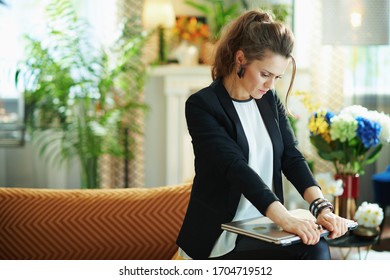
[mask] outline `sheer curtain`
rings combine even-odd
[[[303,91],[307,93],[313,101],[320,103],[322,107],[338,112],[344,105],[344,78],[345,60],[344,49],[340,47],[326,46],[322,44],[322,36],[321,32],[322,24],[322,0],[300,0],[295,2],[294,21],[294,32],[296,39],[295,49],[294,53],[297,64],[297,73],[296,80],[294,84],[294,91]],[[304,154],[307,160],[314,162],[314,172],[335,172],[332,163],[319,158],[315,149],[310,143],[308,125],[308,120],[311,113],[303,104],[298,96],[293,93],[289,99],[289,109],[297,117],[297,136],[299,143],[299,148]],[[286,187],[288,207],[305,207],[305,203],[296,192],[293,188]],[[289,82],[287,77],[284,82]],[[288,73],[284,76],[288,77]]]
[[[336,112],[348,105],[357,104],[390,114],[390,46],[372,46],[358,47],[338,45],[324,45],[322,36],[323,12],[324,1],[318,0],[300,0],[295,2],[295,32],[296,40],[295,55],[298,67],[297,78],[293,89],[307,92],[313,99],[324,107]],[[297,123],[299,144],[307,159],[314,161],[315,172],[335,172],[332,164],[319,158],[316,151],[310,143],[309,138],[309,132],[307,128],[309,113],[296,96],[292,95],[290,99],[291,111],[299,118]],[[384,147],[379,158],[376,163],[368,166],[365,173],[361,178],[361,193],[360,200],[373,201],[371,176],[378,172],[382,172],[390,162],[390,147]]]
[[[294,86],[294,90],[307,92],[311,99],[323,107],[331,110],[337,112],[345,105],[344,86],[345,58],[345,48],[337,46],[327,46],[322,44],[322,0],[301,0],[295,2],[295,30],[296,42],[295,53],[298,69],[296,82]],[[292,95],[291,100],[291,108],[293,113],[298,117],[297,132],[301,150],[303,150],[308,160],[315,161],[314,171],[319,172],[333,172],[333,165],[329,162],[323,160],[318,157],[315,148],[310,144],[308,126],[308,118],[311,113],[305,108],[300,100],[297,96]]]

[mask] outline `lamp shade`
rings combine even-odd
[[[143,15],[143,24],[146,29],[150,29],[159,26],[166,28],[172,28],[175,24],[175,15],[174,11],[173,6],[170,0],[147,0],[144,2]]]
[[[338,0],[327,0],[322,2],[322,28],[323,44],[338,45],[385,45],[389,44],[389,0]]]

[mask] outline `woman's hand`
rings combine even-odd
[[[348,230],[347,223],[347,219],[338,216],[331,212],[330,208],[325,208],[318,214],[316,222],[318,224],[330,231],[329,238],[336,238],[341,236],[345,234]],[[323,198],[323,195],[320,190],[317,186],[313,186],[306,189],[304,195],[305,200],[310,204],[315,200],[319,198]]]
[[[297,235],[301,238],[303,243],[309,245],[314,245],[318,243],[320,239],[321,229],[321,227],[313,221],[312,220],[296,218],[297,217],[289,216],[284,222],[282,228],[286,231],[293,233]]]
[[[321,230],[320,230],[318,225],[313,220],[298,218],[292,215],[279,201],[275,201],[269,205],[266,212],[266,216],[272,220],[286,231],[290,232],[297,235],[301,238],[303,243],[309,245],[314,245],[318,243],[320,239]]]
[[[346,219],[332,213],[329,209],[325,209],[318,215],[317,219],[317,223],[330,231],[330,233],[328,237],[333,239],[344,235],[348,230],[347,221]]]

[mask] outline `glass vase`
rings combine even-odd
[[[360,181],[359,174],[336,174],[334,179],[342,179],[343,183],[343,188],[344,190],[342,195],[335,197],[334,208],[335,206],[335,213],[340,216],[349,219],[353,219],[356,211],[357,199],[359,195]]]

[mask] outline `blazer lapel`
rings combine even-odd
[[[279,125],[274,112],[272,110],[268,101],[264,95],[262,99],[256,100],[256,102],[260,111],[262,117],[271,139],[275,150],[275,148],[278,149],[278,147],[282,147],[283,144],[281,140],[281,135],[279,129]]]
[[[243,127],[239,119],[239,117],[235,109],[232,101],[228,93],[223,85],[221,80],[217,78],[214,82],[213,86],[217,95],[217,96],[220,101],[222,106],[229,117],[233,122],[235,126],[236,130],[236,141],[241,148],[243,152],[246,159],[249,160],[249,146],[244,132]]]
[[[283,190],[280,182],[279,181],[279,177],[275,174],[277,174],[276,170],[279,165],[281,149],[283,149],[282,137],[279,130],[279,124],[274,112],[273,111],[268,100],[269,96],[263,96],[262,98],[256,101],[262,117],[270,137],[273,144],[274,166],[274,192],[282,202],[283,200]],[[272,97],[272,92],[267,93]]]

